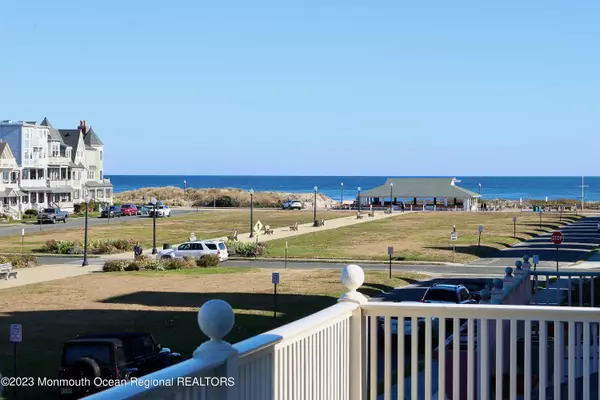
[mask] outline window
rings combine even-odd
[[[29,158],[30,160],[30,153],[28,148],[25,148],[24,151],[24,159],[28,160]]]
[[[106,197],[109,198],[111,197],[111,190],[112,189],[108,188],[106,190]]]
[[[456,294],[453,290],[437,289],[430,289],[425,296],[425,300],[432,301],[436,301],[456,303]]]
[[[103,159],[103,151],[100,151],[99,153],[100,161],[104,160]]]
[[[10,175],[9,177],[10,172],[8,171],[3,171],[3,181],[6,183],[10,182],[9,181]]]
[[[224,243],[222,242],[220,242],[219,245],[219,249],[222,250],[226,250],[226,247]]]
[[[90,343],[88,344],[83,343],[79,344],[71,344],[66,350],[64,356],[64,361],[65,365],[73,365],[75,362],[83,357],[91,357],[100,365],[110,365],[112,360],[110,345]]]
[[[22,175],[24,180],[25,179],[29,179],[29,171],[28,169],[24,169]]]
[[[89,169],[87,178],[92,180],[95,179],[95,171],[90,170]]]
[[[193,243],[192,245],[192,249],[195,250],[204,250],[202,244],[200,243]]]
[[[178,248],[178,250],[190,250],[191,246],[190,243],[185,243],[181,245]]]
[[[80,197],[80,190],[75,190],[73,195],[74,199],[79,199]]]
[[[217,250],[217,245],[213,243],[206,243],[206,247],[207,245],[208,249],[213,250]]]
[[[28,196],[22,196],[22,203],[28,203]]]
[[[90,190],[89,192],[90,196],[91,201],[92,200],[96,199],[96,191],[94,190]]]
[[[67,158],[71,158],[72,156],[72,152],[71,148],[68,148],[66,151],[66,156]]]
[[[103,172],[104,171],[100,170],[99,179],[102,180],[103,180]]]
[[[468,290],[462,289],[460,292],[460,294],[461,302],[469,300],[470,297],[467,291]]]
[[[57,142],[52,142],[51,145],[51,157],[59,157],[60,155],[60,144]]]

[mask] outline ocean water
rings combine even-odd
[[[311,192],[316,185],[320,193],[327,195],[336,200],[340,200],[342,184],[344,188],[344,199],[351,199],[356,196],[358,186],[364,191],[382,185],[388,177],[365,176],[203,176],[148,175],[109,175],[116,193],[146,187],[174,186],[183,188],[186,180],[188,188],[239,188],[248,190],[290,192],[294,193]],[[581,177],[455,177],[460,181],[457,185],[478,193],[481,183],[483,199],[494,199],[499,198],[512,200],[527,199],[558,199],[565,198],[581,200]],[[600,201],[600,177],[585,177],[585,201]]]

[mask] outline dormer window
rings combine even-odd
[[[71,158],[72,155],[71,148],[67,148],[66,151],[66,156],[67,158]]]
[[[60,155],[60,143],[58,142],[51,142],[51,157],[59,157]]]

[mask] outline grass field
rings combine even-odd
[[[207,239],[231,235],[234,230],[242,232],[250,232],[250,216],[248,210],[227,210],[196,213],[191,213],[174,217],[156,219],[157,245],[164,243],[176,244],[186,240],[193,231],[198,239]],[[140,241],[144,248],[151,247],[152,243],[152,219],[146,217],[134,218],[129,222],[90,227],[88,231],[89,240],[110,239],[123,239],[132,238]],[[306,223],[313,221],[313,211],[254,210],[254,222],[260,220],[263,224],[267,224],[274,228],[291,225],[295,222]],[[83,241],[84,235],[84,228],[66,228],[64,229],[31,233],[26,236],[24,244],[25,251],[32,252],[38,251],[46,241],[53,239],[58,240]],[[21,252],[21,235],[0,237],[1,251],[6,252]],[[331,211],[318,213],[320,217],[328,219],[350,216],[353,212]]]
[[[388,259],[388,246],[394,246],[394,260],[453,262],[450,234],[455,224],[458,235],[455,260],[461,263],[492,255],[499,250],[557,228],[580,218],[573,215],[563,215],[561,223],[559,215],[545,214],[540,228],[539,214],[529,213],[466,213],[438,212],[401,215],[391,218],[331,230],[312,233],[269,242],[269,257],[280,257],[284,256],[285,240],[289,241],[288,257],[334,259],[338,258],[373,259]],[[517,235],[513,237],[513,216],[517,216]],[[478,246],[478,228],[483,225],[480,248]]]
[[[161,344],[183,354],[187,358],[206,339],[197,326],[197,313],[200,306],[209,299],[222,299],[228,301],[236,311],[234,330],[224,339],[233,343],[298,319],[334,304],[343,291],[338,270],[281,270],[278,288],[278,318],[273,318],[273,289],[270,270],[255,270],[223,268],[195,269],[195,274],[186,271],[115,273],[101,273],[24,286],[0,291],[0,331],[8,332],[10,323],[23,324],[23,341],[19,348],[19,376],[57,377],[63,343],[81,334],[116,331],[130,331],[151,332]],[[370,297],[397,286],[425,278],[425,276],[406,273],[389,280],[385,272],[366,271],[365,285],[359,290]],[[0,346],[0,362],[4,376],[12,376],[12,345],[5,339]],[[38,388],[29,391],[22,387],[19,398],[53,398],[54,391]]]

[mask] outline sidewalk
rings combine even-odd
[[[579,264],[575,264],[571,266],[575,269],[593,269],[600,268],[600,251],[595,253],[589,258],[589,259]]]
[[[59,265],[53,265],[24,268],[18,268],[18,279],[11,278],[8,281],[0,280],[0,290],[15,287],[61,279],[93,273],[102,270],[102,266],[94,266],[82,267],[78,265],[67,265],[63,264]]]

